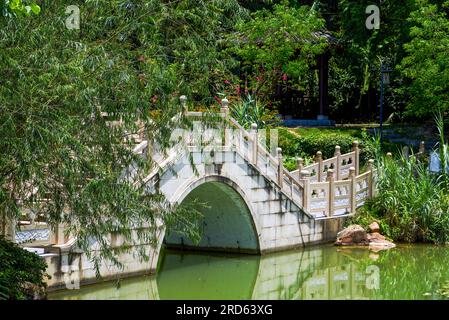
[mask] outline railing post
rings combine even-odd
[[[355,167],[350,167],[349,172],[350,190],[350,194],[351,214],[355,213],[356,211],[357,202],[356,199],[356,171]]]
[[[257,124],[253,123],[251,126],[251,130],[252,146],[253,162],[257,167],[258,151],[258,129]]]
[[[360,152],[359,147],[359,143],[358,141],[354,141],[352,146],[354,153],[355,151],[354,160],[355,174],[356,176],[359,175],[359,156]]]
[[[65,229],[63,224],[58,224],[52,231],[50,235],[50,240],[51,244],[56,245],[61,245],[65,243],[66,242],[65,235]]]
[[[417,156],[418,160],[424,156],[425,152],[425,142],[423,141],[421,141],[419,146],[419,150]]]
[[[419,152],[420,154],[424,154],[425,152],[425,142],[423,141],[421,141],[419,147]]]
[[[327,181],[329,184],[328,204],[328,208],[329,212],[328,213],[328,217],[332,217],[334,213],[334,200],[335,196],[334,187],[334,170],[330,169],[327,172]]]
[[[229,142],[230,143],[229,139],[230,135],[230,132],[228,132],[228,127],[227,125],[229,113],[229,102],[226,97],[223,100],[222,98],[222,103],[220,112],[223,114],[223,119],[224,125],[223,123],[224,135],[224,146],[227,146]]]
[[[320,151],[319,150],[316,154],[315,158],[315,162],[318,163],[318,167],[317,178],[318,182],[321,182],[323,169],[323,163],[322,152]]]
[[[374,191],[374,177],[373,173],[374,169],[374,160],[369,158],[367,168],[369,173],[368,190],[368,198],[372,198],[374,194],[373,189]]]
[[[304,165],[304,160],[300,157],[298,158],[297,159],[297,167],[299,178],[298,180],[301,180],[301,173],[303,169]]]
[[[336,173],[336,179],[337,181],[341,180],[341,160],[341,150],[340,146],[337,145],[335,148],[334,157],[336,157],[336,169],[335,167]]]
[[[404,158],[408,160],[410,156],[410,150],[408,146],[404,146],[402,150],[403,154],[403,156],[406,157]]]
[[[283,164],[282,149],[280,148],[276,148],[277,152],[278,168],[278,184],[282,190],[283,184]]]
[[[309,211],[310,198],[310,172],[307,170],[302,170],[300,173],[301,177],[300,182],[302,182],[303,186],[303,209],[307,211]]]
[[[15,225],[16,225],[14,221],[10,221],[8,218],[4,217],[2,218],[4,219],[0,220],[0,235],[2,235],[4,236],[6,240],[8,240],[12,242],[15,242]]]
[[[180,102],[182,107],[182,111],[185,113],[189,112],[188,111],[187,102],[186,104],[187,100],[187,97],[185,95],[181,95],[179,99],[180,99]]]

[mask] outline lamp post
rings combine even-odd
[[[380,143],[382,146],[383,140],[383,110],[384,90],[384,85],[389,85],[390,83],[390,74],[392,70],[387,68],[382,61],[381,66],[381,86],[380,107]]]

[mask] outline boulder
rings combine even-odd
[[[369,228],[370,232],[375,233],[379,233],[380,231],[380,227],[378,223],[376,222],[372,222],[369,226]]]
[[[337,235],[337,239],[336,244],[339,245],[348,245],[367,244],[368,240],[366,231],[361,226],[357,225],[351,225],[346,228],[338,233]]]
[[[369,242],[382,242],[386,240],[385,236],[384,236],[377,232],[373,232],[373,233],[367,235]]]
[[[395,244],[387,240],[385,236],[382,235],[378,232],[379,228],[378,224],[374,222],[369,226],[370,230],[378,230],[368,234],[367,233],[362,226],[356,225],[352,225],[339,232],[337,235],[337,239],[334,245],[343,246],[367,246],[371,250],[375,252],[388,249],[395,247]]]

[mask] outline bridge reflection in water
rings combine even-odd
[[[49,299],[367,299],[379,286],[379,275],[370,263],[369,251],[361,250],[339,252],[337,248],[330,246],[321,247],[263,256],[192,253],[165,251],[157,276],[143,276],[122,280],[118,288],[114,282],[109,282],[83,287],[79,290],[69,290],[50,294]]]

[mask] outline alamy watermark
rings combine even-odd
[[[376,5],[370,5],[366,7],[365,13],[369,15],[366,20],[365,25],[368,30],[376,30],[380,29],[380,10],[378,6]]]
[[[79,30],[80,28],[80,10],[78,6],[74,5],[70,5],[66,7],[65,14],[67,14],[68,15],[65,21],[65,24],[68,30]]]
[[[80,287],[79,268],[77,264],[72,261],[72,262],[69,261],[69,257],[68,256],[64,256],[62,257],[61,266],[61,271],[63,275],[63,279],[67,290],[76,290],[80,289]]]

